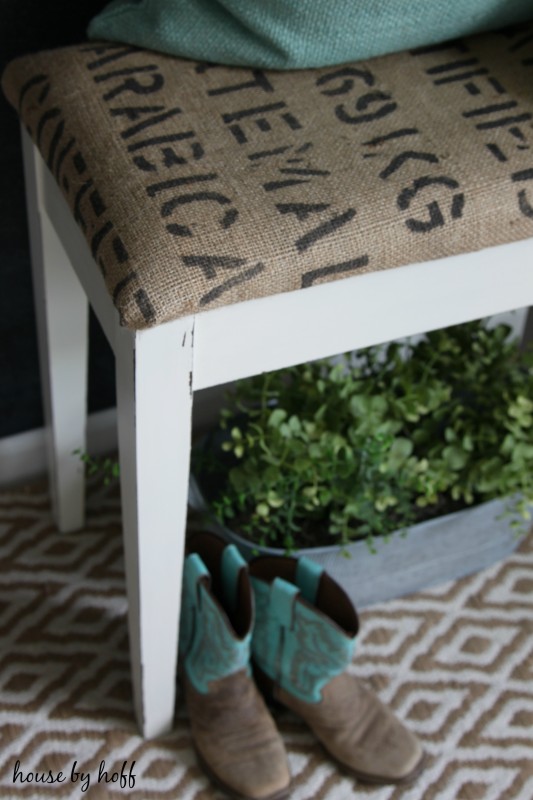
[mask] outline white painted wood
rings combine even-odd
[[[45,475],[47,468],[46,435],[44,428],[38,428],[0,439],[0,488],[13,486]],[[116,408],[112,408],[90,414],[87,420],[87,450],[93,457],[109,453],[117,450],[116,415]]]
[[[163,734],[171,729],[174,709],[179,618],[189,470],[192,400],[193,318],[186,318],[178,325],[157,327],[151,330],[134,333],[123,329],[117,332],[116,345],[118,422],[124,537],[129,608],[130,642],[136,712],[143,735],[149,737]]]
[[[53,176],[44,164],[37,149],[33,145],[35,157],[42,166],[42,184],[40,201],[55,230],[59,232],[64,249],[69,256],[71,264],[113,350],[116,326],[117,312],[107,289],[99,267],[93,259],[87,242],[76,222]],[[25,137],[29,135],[24,131]]]
[[[85,434],[87,390],[88,328],[88,303],[85,293],[72,269],[67,255],[42,206],[42,185],[45,167],[41,158],[35,160],[33,146],[24,130],[23,141],[27,203],[33,276],[45,424],[47,434],[50,483],[54,518],[60,531],[67,532],[82,528],[84,520],[84,466],[74,451],[79,448],[86,450]]]
[[[299,363],[522,307],[533,303],[533,238],[471,253],[351,277],[317,286],[223,307],[197,315],[195,353],[194,390],[215,386],[250,375]],[[62,240],[109,341],[113,348],[115,311],[99,270],[92,258],[88,246],[51,174],[46,171],[43,192],[47,211],[54,225],[61,230]],[[165,325],[180,327],[179,320]]]
[[[138,332],[122,329],[98,268],[60,192],[38,156],[38,181],[32,172],[33,148],[24,131],[30,220],[42,347],[43,381],[51,398],[48,418],[54,433],[56,459],[62,462],[66,429],[71,434],[75,427],[69,416],[59,418],[57,409],[75,409],[79,426],[80,387],[85,391],[86,334],[81,335],[80,319],[86,319],[86,293],[116,354],[119,444],[132,668],[136,710],[143,735],[154,736],[166,732],[172,725],[191,431],[192,390],[215,386],[238,378],[508,310],[533,303],[533,239],[470,254],[345,279],[299,291],[225,307]],[[74,497],[69,470],[61,468],[55,480],[63,496]],[[67,265],[67,251],[84,291],[79,290]],[[47,255],[41,264],[41,234]],[[39,225],[38,206],[46,210]],[[77,326],[71,316],[76,308]]]
[[[524,307],[495,315],[487,319],[487,326],[491,328],[501,324],[509,326],[511,330],[509,335],[511,339],[515,339],[519,341],[523,340],[525,333],[529,309]]]
[[[40,428],[0,438],[0,488],[13,486],[45,474],[47,467],[44,429]],[[96,456],[112,453],[118,450],[116,407],[89,414],[87,421],[87,450],[91,455]],[[219,412],[224,402],[224,392],[229,388],[228,384],[195,392],[193,406],[193,436],[203,434],[217,422]],[[524,308],[498,315],[490,319],[490,324],[506,323],[512,327],[514,336],[528,340],[528,322],[529,326],[529,342],[533,337],[533,315],[530,309]]]
[[[472,253],[351,277],[306,289],[219,308],[196,316],[194,390],[271,370],[487,316],[533,303],[533,238]]]
[[[253,374],[311,360],[522,307],[533,303],[533,238],[479,251],[352,277],[301,290],[227,306],[197,315],[195,353],[194,390],[215,386]],[[45,171],[44,200],[51,221],[61,232],[62,241],[113,348],[116,313],[98,268],[94,263],[87,244],[51,174]],[[170,327],[181,324],[178,320],[165,325]]]
[[[524,322],[523,330],[522,335],[522,347],[530,347],[533,342],[533,308],[529,308],[528,311],[527,316]]]

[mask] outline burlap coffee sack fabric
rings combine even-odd
[[[86,44],[18,59],[7,68],[3,80],[4,91],[19,113],[60,185],[99,265],[124,325],[137,329],[223,305],[298,289],[349,276],[483,248],[533,236],[533,25],[515,29],[338,67],[287,73],[204,65],[118,44]]]

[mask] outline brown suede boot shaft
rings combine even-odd
[[[235,797],[251,800],[280,800],[288,795],[290,776],[284,745],[264,701],[247,672],[243,670],[211,683],[208,694],[198,693],[189,680],[185,677],[185,694],[195,747],[202,764],[212,779]]]
[[[334,759],[361,780],[379,783],[407,783],[421,771],[423,757],[422,749],[417,739],[376,696],[373,692],[354,676],[346,672],[331,680],[322,691],[322,701],[318,703],[307,703],[278,687],[274,687],[274,698],[290,709],[304,720]]]

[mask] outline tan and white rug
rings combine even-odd
[[[0,798],[53,798],[213,800],[219,796],[196,765],[183,708],[179,707],[175,732],[159,740],[144,743],[135,730],[129,684],[126,615],[118,496],[113,490],[92,490],[86,531],[62,538],[53,530],[45,484],[0,494]],[[376,606],[362,614],[362,639],[354,670],[366,678],[423,739],[430,758],[427,770],[411,788],[364,787],[339,772],[299,721],[283,712],[277,719],[287,746],[294,779],[293,800],[498,800],[532,800],[533,791],[533,536],[526,538],[514,556],[485,572],[410,597]],[[54,779],[62,772],[63,781],[42,785],[29,780],[30,773],[50,773]]]

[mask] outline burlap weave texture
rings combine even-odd
[[[3,77],[4,92],[20,114],[71,206],[126,327],[142,328],[215,307],[302,288],[357,274],[484,248],[533,236],[533,25],[333,68],[283,73],[200,64],[122,45],[94,42],[12,61]]]

